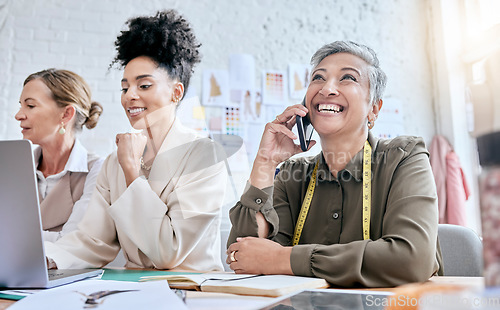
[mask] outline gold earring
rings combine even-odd
[[[368,129],[371,129],[373,126],[373,121],[369,116],[367,119],[367,125]]]
[[[66,132],[66,130],[64,126],[65,126],[63,121],[62,123],[61,121],[61,127],[58,132],[59,134],[64,135]]]

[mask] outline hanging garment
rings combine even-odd
[[[470,195],[469,188],[458,157],[450,144],[444,136],[436,135],[431,142],[430,150],[430,161],[436,184],[438,196],[439,218],[439,223],[445,224],[466,225],[466,219],[465,204]]]

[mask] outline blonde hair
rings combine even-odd
[[[29,75],[22,84],[25,85],[32,80],[39,79],[50,89],[54,99],[59,107],[63,108],[70,105],[74,107],[76,111],[74,130],[80,131],[84,125],[89,129],[94,128],[97,124],[99,118],[103,110],[102,105],[97,102],[91,100],[91,91],[89,86],[83,78],[72,71],[51,68]]]

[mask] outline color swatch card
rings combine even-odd
[[[263,71],[263,104],[279,105],[286,104],[287,100],[287,79],[285,71]]]
[[[240,110],[242,110],[238,107],[234,107],[226,106],[224,110],[223,122],[224,120],[223,129],[224,133],[230,135],[237,135],[241,136],[241,119]]]

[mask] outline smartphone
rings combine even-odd
[[[296,121],[298,133],[299,140],[302,151],[307,151],[310,143],[313,131],[313,128],[309,118],[308,114],[304,117],[302,117],[298,115],[296,117]],[[305,106],[305,96],[301,104]]]

